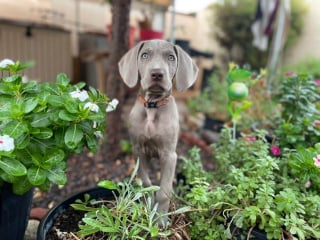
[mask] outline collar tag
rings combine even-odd
[[[146,108],[157,108],[158,106],[158,102],[156,101],[148,101],[150,102],[145,102],[144,105]]]

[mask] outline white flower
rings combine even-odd
[[[14,148],[14,139],[10,137],[7,135],[2,135],[4,136],[0,136],[0,151],[6,151],[8,152],[13,150]]]
[[[118,99],[114,99],[110,102],[109,103],[106,109],[106,112],[110,112],[115,110],[119,102]]]
[[[23,75],[22,78],[22,82],[24,83],[28,83],[29,81],[29,79],[27,75]]]
[[[8,59],[3,59],[0,63],[0,68],[5,68],[9,65],[14,65],[15,64],[12,60]]]
[[[81,90],[78,89],[72,92],[70,92],[71,97],[73,98],[77,98],[82,102],[89,98],[89,96],[86,90],[79,91]]]
[[[95,112],[99,112],[99,108],[97,104],[90,102],[89,102],[84,105],[84,109],[90,108],[89,109],[91,110],[89,111]]]
[[[94,134],[97,138],[103,138],[102,132],[100,131],[95,131]]]

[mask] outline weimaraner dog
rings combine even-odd
[[[172,44],[164,40],[148,40],[140,43],[126,53],[119,62],[119,71],[122,78],[128,87],[134,87],[140,79],[140,92],[131,111],[129,118],[129,131],[134,150],[134,155],[140,159],[140,164],[138,173],[145,186],[151,186],[152,184],[149,176],[150,162],[155,160],[160,162],[160,169],[161,173],[160,182],[160,189],[155,196],[155,202],[159,203],[158,212],[168,212],[172,190],[176,164],[177,159],[176,148],[179,132],[179,116],[177,106],[172,94],[173,81],[175,80],[175,85],[178,91],[183,91],[192,86],[196,79],[198,72],[198,68],[186,52],[179,47]],[[163,226],[166,225],[167,218],[163,216],[158,223]]]

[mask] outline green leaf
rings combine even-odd
[[[83,237],[94,234],[95,233],[98,231],[100,231],[96,228],[91,226],[85,225],[85,226],[83,225],[78,226],[80,227],[80,231],[78,232],[79,236]]]
[[[75,125],[70,126],[67,130],[64,137],[65,144],[70,148],[73,149],[77,147],[77,146],[81,141],[83,137],[83,133],[82,131],[77,124],[73,124]]]
[[[21,76],[22,75],[16,74],[8,77],[4,77],[3,76],[2,81],[6,83],[11,83],[15,82],[20,83],[22,81]]]
[[[31,122],[31,126],[34,127],[46,127],[50,125],[49,114],[41,113],[37,114],[35,114]]]
[[[69,113],[68,111],[64,110],[63,110],[59,112],[59,118],[65,121],[73,121],[77,120],[78,116],[77,115],[73,113]]]
[[[40,185],[44,183],[47,177],[47,171],[41,168],[36,166],[33,167],[29,168],[27,173],[28,179],[32,185]]]
[[[141,191],[141,193],[154,192],[160,190],[160,187],[158,186],[151,186],[149,187],[143,188],[139,191]]]
[[[68,112],[71,113],[75,114],[79,114],[79,104],[77,100],[76,102],[73,98],[72,101],[69,101],[65,103],[65,107]]]
[[[44,161],[40,162],[39,165],[43,168],[48,170],[49,169],[63,161],[65,157],[65,154],[63,150],[59,149],[58,150],[52,151],[47,153],[44,157],[45,158]]]
[[[69,85],[70,81],[65,73],[59,73],[57,76],[56,82],[61,86],[66,87]]]
[[[30,99],[28,99],[24,104],[23,106],[24,110],[23,108],[24,113],[28,113],[35,109],[35,107],[36,107],[38,103],[36,99],[32,98]]]
[[[97,185],[100,187],[101,187],[112,190],[117,190],[118,188],[117,184],[112,181],[108,180],[102,180],[104,181],[100,181]]]
[[[159,235],[159,231],[158,227],[152,227],[149,229],[151,236],[152,237],[157,237]]]
[[[4,159],[0,159],[0,168],[8,174],[14,176],[22,176],[26,174],[27,173],[27,169],[26,168],[22,163],[17,160],[9,158],[2,158]]]
[[[247,70],[243,69],[235,69],[233,70],[229,73],[231,78],[232,78],[233,81],[240,81],[242,82],[248,80],[251,76],[251,72]]]
[[[52,137],[53,136],[53,132],[52,129],[48,128],[39,128],[39,130],[38,128],[39,132],[34,132],[31,134],[35,137],[39,139],[48,139]]]
[[[24,122],[19,121],[15,120],[12,120],[3,127],[3,134],[6,134],[13,138],[16,138],[20,136],[28,131],[28,125]]]
[[[23,194],[30,190],[33,186],[32,185],[28,180],[27,176],[24,176],[17,178],[13,184],[13,189],[14,193],[22,195]]]
[[[16,69],[16,71],[20,71],[22,70],[31,68],[35,66],[35,62],[33,61],[26,61],[28,62],[20,63],[19,63]]]
[[[56,107],[60,107],[64,106],[65,102],[63,98],[61,96],[52,95],[48,96],[48,100],[47,98],[49,104]]]
[[[86,138],[85,136],[87,143],[87,145],[90,150],[95,153],[96,152],[97,152],[99,144],[98,145],[97,137],[94,135],[86,135]]]
[[[47,176],[49,180],[53,183],[57,184],[58,185],[65,185],[67,181],[66,174],[64,169],[60,169],[54,168],[56,169],[48,170],[47,172]]]
[[[69,205],[76,210],[89,212],[90,211],[95,211],[98,209],[95,207],[89,207],[85,205],[82,203],[74,203]]]

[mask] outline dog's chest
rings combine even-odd
[[[131,122],[130,131],[132,135],[136,138],[140,139],[141,137],[145,139],[154,139],[159,137],[160,136],[167,134],[168,130],[167,129],[169,126],[167,121],[164,121],[162,116],[161,115],[161,110],[159,109],[142,109],[144,110],[139,113],[141,114],[136,114],[135,110],[134,113],[134,118],[135,120]]]
[[[146,111],[146,115],[144,123],[144,128],[143,132],[146,138],[151,138],[157,135],[158,134],[159,126],[159,118],[157,115],[156,109],[148,109],[150,110]]]

